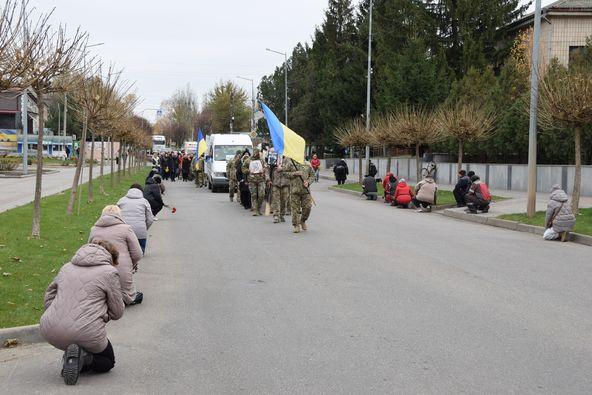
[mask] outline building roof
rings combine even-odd
[[[542,16],[551,15],[557,13],[589,14],[592,16],[592,0],[558,0],[542,8]],[[510,31],[522,28],[533,23],[535,12],[528,13],[521,18],[513,22],[506,27]]]

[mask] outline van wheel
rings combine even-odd
[[[209,180],[207,181],[208,185],[208,189],[212,190],[212,185],[210,181]]]
[[[212,185],[211,187],[211,191],[212,193],[216,193],[217,189],[217,188]]]

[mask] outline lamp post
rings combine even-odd
[[[371,120],[371,78],[372,42],[372,20],[373,4],[373,0],[370,0],[369,9],[369,25],[368,48],[367,71],[367,87],[366,110],[366,132],[369,132],[370,128]],[[370,146],[366,145],[365,149],[366,173],[370,172],[369,171],[370,157]]]
[[[254,79],[247,78],[245,77],[237,76],[238,79],[246,80],[251,82],[251,92],[252,112],[251,127],[251,131],[253,131],[256,129],[255,120],[255,102],[254,83]]]
[[[532,59],[531,70],[531,85],[530,108],[528,167],[528,188],[527,215],[532,218],[536,212],[537,169],[537,117],[538,95],[538,78],[539,56],[540,38],[541,16],[541,0],[536,0],[534,23],[534,30]]]
[[[288,126],[288,62],[287,53],[274,50],[270,49],[271,48],[266,48],[267,51],[282,55],[285,57],[284,69],[285,75],[285,125]]]

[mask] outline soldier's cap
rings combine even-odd
[[[239,155],[243,152],[241,150],[237,150],[235,154],[235,155]]]

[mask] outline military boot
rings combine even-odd
[[[282,223],[286,222],[285,218],[284,218],[282,215],[279,219],[281,223]]]
[[[302,222],[301,224],[301,228],[303,231],[307,231],[308,230],[307,226],[305,222]]]
[[[274,216],[273,224],[274,223],[280,223],[280,218],[278,216]]]
[[[233,198],[231,195],[229,198],[230,202],[233,202]]]
[[[300,225],[297,225],[293,226],[293,233],[300,233],[301,230]]]

